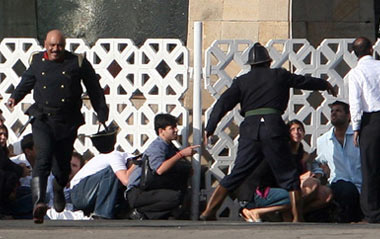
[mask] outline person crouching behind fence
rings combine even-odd
[[[75,210],[80,210],[84,211],[85,215],[91,215],[95,219],[114,219],[118,212],[117,207],[124,203],[123,195],[124,187],[128,184],[129,174],[133,171],[134,165],[127,169],[127,161],[135,156],[115,150],[113,149],[116,142],[117,129],[101,132],[93,136],[98,140],[92,140],[95,147],[100,153],[100,154],[91,159],[88,163],[84,165],[72,179],[70,183],[71,195],[71,199]]]
[[[172,142],[178,138],[177,119],[173,116],[169,114],[157,114],[154,120],[155,130],[158,136],[148,147],[143,156],[141,166],[137,167],[131,175],[130,180],[125,196],[131,209],[130,218],[139,220],[146,219],[166,219],[171,216],[177,217],[173,212],[178,212],[187,186],[187,182],[192,172],[190,162],[186,161],[183,157],[191,156],[197,152],[194,150],[200,146],[189,146],[179,151]]]

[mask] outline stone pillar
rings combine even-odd
[[[202,54],[215,40],[228,39],[246,39],[254,41],[258,41],[265,44],[271,39],[285,39],[289,38],[289,0],[211,0],[207,1],[201,0],[189,0],[189,18],[188,25],[187,46],[190,52],[190,62],[192,62],[193,52],[193,28],[195,20],[203,22],[203,39]],[[203,101],[202,108],[207,109],[213,101],[209,94],[203,91],[202,93]],[[191,92],[189,92],[185,98],[185,105],[191,108],[192,104]],[[238,66],[230,65],[228,70],[235,74],[238,70]],[[192,90],[192,83],[190,80],[189,89]]]

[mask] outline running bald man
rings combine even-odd
[[[81,85],[82,81],[90,97],[91,103],[97,113],[99,122],[107,122],[109,111],[105,101],[104,93],[99,83],[99,79],[90,63],[81,55],[74,54],[65,50],[65,38],[60,30],[52,30],[47,33],[44,45],[46,50],[32,54],[29,68],[23,73],[21,81],[12,94],[8,101],[8,105],[12,108],[33,90],[33,97],[35,102],[25,113],[34,118],[32,122],[32,130],[36,153],[36,161],[32,176],[32,190],[34,207],[33,212],[33,219],[35,223],[42,223],[47,210],[45,202],[47,180],[51,170],[55,177],[53,184],[55,210],[60,213],[65,207],[65,198],[62,190],[69,181],[70,163],[74,142],[77,136],[77,129],[84,124],[84,119],[81,113],[82,101],[81,96],[83,92]]]

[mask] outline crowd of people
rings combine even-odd
[[[200,216],[200,220],[214,220],[222,203],[227,195],[235,195],[242,204],[241,216],[246,220],[252,222],[262,221],[262,216],[271,212],[291,212],[292,217],[283,213],[283,220],[304,221],[304,216],[313,211],[320,211],[323,207],[334,205],[335,210],[322,217],[322,221],[353,222],[362,222],[376,223],[380,222],[380,210],[379,163],[377,158],[379,154],[380,130],[379,116],[380,108],[380,62],[374,59],[371,40],[360,36],[353,43],[353,50],[358,59],[358,65],[349,72],[346,78],[349,83],[349,104],[343,100],[338,100],[331,105],[331,119],[332,129],[318,138],[316,159],[311,161],[309,170],[305,167],[305,160],[309,157],[304,151],[300,142],[306,130],[300,121],[290,121],[287,128],[281,116],[288,105],[290,88],[309,90],[327,90],[333,97],[337,95],[334,88],[323,79],[293,74],[284,69],[270,68],[271,59],[266,48],[257,43],[250,49],[248,64],[252,66],[249,72],[234,79],[232,84],[219,98],[214,106],[206,127],[205,142],[214,132],[218,123],[226,113],[239,104],[244,120],[241,124],[238,151],[234,167],[231,172],[223,178],[212,194],[205,209]]]
[[[141,155],[135,155],[115,150],[115,146],[118,129],[110,127],[106,133],[99,135],[100,140],[93,144],[100,153],[86,162],[82,155],[76,152],[71,153],[69,181],[63,191],[65,199],[65,208],[58,211],[54,203],[54,185],[55,177],[52,172],[49,176],[47,182],[45,203],[48,209],[43,219],[78,220],[105,219],[163,219],[171,217],[177,219],[184,218],[189,208],[183,208],[188,190],[188,181],[192,173],[191,164],[184,158],[194,154],[197,146],[190,146],[178,151],[172,142],[178,137],[177,119],[169,114],[158,114],[155,118],[155,129],[158,135],[157,139],[150,145],[144,155],[146,159],[141,159]],[[7,129],[3,124],[0,128],[0,143],[4,154],[1,158],[1,188],[0,215],[6,219],[30,219],[34,217],[35,203],[31,187],[32,177],[36,159],[36,150],[32,134],[25,135],[21,141],[22,154],[9,158],[11,155],[6,144],[8,133]],[[144,160],[149,160],[148,165],[154,172],[151,179],[145,180],[141,178]],[[142,187],[142,180],[144,180],[144,187]]]
[[[25,135],[21,141],[22,154],[13,156],[7,146],[8,130],[4,124],[4,118],[0,118],[0,218],[31,219],[36,223],[43,223],[45,219],[91,220],[96,219],[131,219],[138,220],[161,219],[189,219],[189,179],[192,174],[191,163],[185,158],[197,153],[200,144],[178,149],[172,142],[178,138],[177,120],[174,116],[164,113],[157,114],[154,119],[154,127],[157,137],[140,156],[115,150],[118,128],[112,125],[106,126],[108,109],[95,72],[90,63],[82,56],[65,51],[65,38],[59,30],[52,30],[46,35],[45,46],[46,50],[33,55],[30,66],[23,75],[21,81],[8,100],[9,107],[15,107],[33,88],[35,103],[26,111],[32,120],[32,134]],[[303,142],[306,132],[304,124],[295,118],[286,124],[281,117],[287,106],[290,88],[309,90],[324,90],[336,97],[335,89],[324,79],[293,74],[283,68],[269,68],[272,60],[265,48],[257,42],[250,50],[248,63],[251,67],[251,71],[234,79],[232,85],[223,93],[214,106],[205,130],[204,144],[214,134],[217,124],[225,114],[239,104],[245,120],[241,123],[238,151],[234,168],[219,183],[200,216],[200,220],[216,220],[219,207],[227,195],[237,200],[241,207],[239,214],[246,222],[279,221],[299,222],[316,220],[327,222],[358,222],[364,220],[374,223],[380,221],[380,203],[377,199],[380,195],[377,170],[378,163],[374,163],[378,147],[376,118],[380,109],[380,94],[376,94],[380,68],[372,58],[371,42],[365,38],[358,38],[354,43],[354,50],[359,58],[359,65],[348,73],[353,94],[349,94],[351,106],[343,99],[330,104],[332,129],[317,138],[316,158],[304,150]],[[76,138],[78,129],[85,121],[80,113],[82,89],[79,82],[84,83],[100,123],[106,129],[92,136],[92,141],[99,154],[86,162],[81,155],[73,151],[73,143]]]

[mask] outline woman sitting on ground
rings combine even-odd
[[[313,174],[310,170],[307,169],[307,164],[310,159],[310,155],[304,150],[302,142],[305,136],[305,128],[302,122],[295,119],[288,122],[289,131],[290,135],[290,145],[292,154],[297,163],[299,173],[300,173],[301,188],[303,197],[303,201],[304,205],[303,209],[303,213],[307,213],[325,207],[332,199],[332,192],[330,188],[325,185],[321,185],[318,175]]]
[[[263,216],[272,213],[281,212],[282,221],[292,221],[290,209],[290,203],[289,194],[287,190],[278,187],[271,169],[267,161],[263,160],[255,170],[244,182],[239,188],[236,195],[242,207],[240,214],[241,217],[248,222],[261,222]]]
[[[269,213],[278,212],[282,212],[282,221],[291,221],[289,209],[290,203],[287,191],[278,187],[273,174],[268,163],[264,160],[239,189],[238,199],[245,202],[241,212],[242,217],[247,221],[252,222],[257,222],[261,221],[261,217]],[[305,129],[303,123],[297,120],[293,120],[288,123],[290,138],[290,145],[293,158],[296,162],[298,171],[300,175],[301,187],[304,203],[303,212],[306,213],[323,207],[331,201],[332,197],[332,192],[327,186],[321,185],[319,179],[309,171],[307,169],[307,162],[309,159],[309,154],[305,152],[302,143],[305,136]]]

